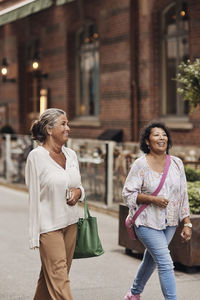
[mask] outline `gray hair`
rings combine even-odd
[[[38,120],[34,121],[34,122],[32,125],[30,130],[32,135],[32,139],[40,142],[44,142],[46,139],[48,135],[47,131],[47,127],[52,128],[53,128],[58,119],[60,115],[66,115],[65,111],[55,108],[52,108],[45,110]]]

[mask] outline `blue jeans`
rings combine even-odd
[[[136,234],[145,247],[146,248],[142,262],[139,267],[138,272],[134,281],[131,290],[132,294],[141,294],[147,282],[154,270],[157,265],[158,270],[159,278],[163,295],[165,300],[177,300],[175,279],[173,262],[171,258],[168,246],[176,230],[176,226],[169,226],[163,230],[156,230],[148,227],[142,226],[138,227],[134,226]]]

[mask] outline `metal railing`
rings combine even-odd
[[[2,134],[1,136],[0,134],[0,176],[4,178],[7,182],[18,183],[24,183],[24,170],[26,159],[28,155],[28,154],[33,148],[33,144],[29,136],[23,135],[6,134]]]
[[[94,140],[86,139],[69,139],[68,146],[76,151],[79,160],[82,182],[86,192],[87,198],[95,201],[104,203],[106,206],[111,207],[115,203],[122,202],[122,189],[131,164],[140,154],[138,143],[121,144],[111,141]]]
[[[87,198],[94,201],[103,203],[107,206],[111,206],[115,203],[122,202],[121,195],[124,182],[128,172],[130,165],[135,158],[138,157],[139,152],[137,144],[119,144],[109,141],[82,139],[69,139],[68,146],[76,151],[79,160],[82,182],[86,192]],[[34,146],[30,136],[22,135],[16,135],[4,134],[0,136],[0,177],[4,179],[6,182],[18,184],[24,184],[25,180],[24,173],[26,160],[29,152],[33,149]]]
[[[102,203],[109,207],[116,203],[122,202],[122,189],[131,165],[135,159],[141,155],[138,143],[118,143],[111,141],[107,141],[88,139],[69,139],[67,145],[76,151],[78,157],[83,185],[88,199],[91,200]],[[25,165],[28,154],[33,148],[34,146],[30,136],[22,135],[15,135],[5,134],[0,136],[0,176],[7,182],[19,184],[24,184],[25,179],[24,176]],[[181,157],[186,165],[192,166],[194,165],[198,170],[200,167],[200,154],[197,149],[190,147],[185,147],[185,155],[183,158],[183,147],[173,146],[173,152],[171,150],[170,153],[175,155]]]

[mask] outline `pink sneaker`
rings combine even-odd
[[[125,223],[126,228],[130,239],[135,240],[137,239],[134,231],[132,222],[130,221],[132,221],[130,217],[129,218],[129,214],[126,218]]]
[[[140,294],[134,295],[132,294],[130,290],[129,290],[124,298],[124,300],[140,300]]]

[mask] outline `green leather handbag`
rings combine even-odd
[[[86,197],[84,200],[84,218],[79,218],[78,225],[78,230],[75,249],[73,258],[86,258],[91,257],[98,256],[104,253],[100,239],[98,233],[97,221],[96,217],[92,217],[90,214],[87,204]]]

